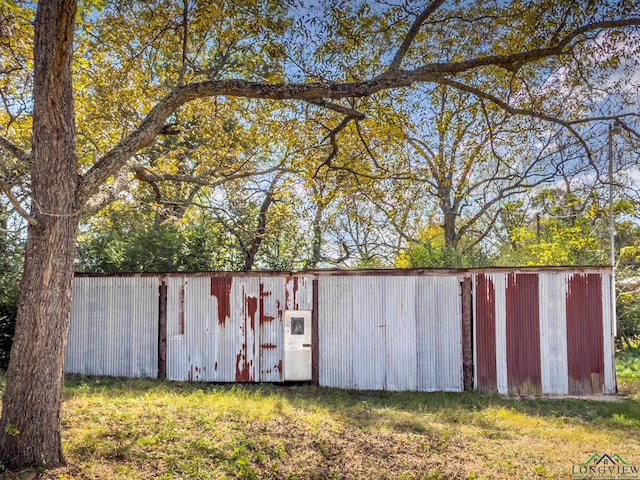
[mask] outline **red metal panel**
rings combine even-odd
[[[472,282],[470,277],[465,277],[461,283],[462,297],[461,307],[462,327],[462,340],[463,362],[463,384],[465,392],[473,390],[473,356],[472,333]]]
[[[497,393],[496,355],[495,303],[495,292],[492,280],[484,274],[477,274],[476,279],[476,337],[477,387],[479,392],[486,393]]]
[[[506,299],[506,327],[507,373],[508,390],[510,394],[521,395],[542,394],[542,387],[540,349],[539,292],[537,274],[516,274],[512,273],[507,276]]]
[[[604,374],[604,360],[602,294],[601,276],[597,274],[576,274],[568,278],[568,285],[566,306],[567,324],[567,344],[569,387],[569,394],[603,394]]]

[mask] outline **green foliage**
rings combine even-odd
[[[5,370],[8,364],[18,305],[18,294],[22,263],[22,245],[19,239],[2,230],[0,227],[0,370]],[[0,216],[4,214],[0,209]],[[0,226],[4,224],[0,221]]]
[[[141,225],[139,229],[115,229],[108,231],[96,231],[79,237],[77,270],[83,272],[111,273],[116,272],[160,272],[183,271],[203,271],[229,268],[232,264],[227,260],[228,249],[219,244],[220,232],[215,230],[214,226],[206,223],[196,223],[186,227],[170,223],[158,225],[153,223],[149,225]]]
[[[396,260],[396,266],[400,268],[477,268],[489,266],[492,260],[482,251],[478,248],[466,248],[463,242],[455,247],[446,245],[444,239],[442,228],[438,226],[432,226],[421,233],[419,241],[411,243],[408,248],[400,252]]]
[[[585,195],[582,191],[573,192],[558,188],[545,188],[532,193],[530,202],[526,205],[523,201],[508,203],[503,211],[502,226],[506,231],[509,240],[502,245],[497,263],[501,265],[516,266],[538,266],[603,265],[608,263],[608,211],[601,205],[607,200],[592,194]]]
[[[624,381],[630,380],[631,381],[640,381],[640,348],[636,348],[631,351],[626,351],[617,357],[616,366],[616,372],[619,380]]]
[[[616,278],[617,282],[617,300],[616,311],[620,329],[622,334],[630,341],[640,341],[640,273],[637,268],[626,266],[618,269]]]

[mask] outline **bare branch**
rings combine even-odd
[[[317,167],[314,177],[316,177],[323,166],[331,167],[332,162],[339,153],[339,147],[337,143],[337,136],[341,131],[345,129],[352,120],[356,120],[351,116],[346,116],[337,127],[330,131],[330,132],[323,140],[323,144],[328,138],[332,147],[331,151],[325,160]]]
[[[329,109],[358,120],[363,120],[367,117],[364,114],[354,109],[337,104],[336,103],[320,99],[322,100],[311,100],[307,102],[324,108]]]
[[[475,87],[450,79],[442,79],[441,83],[448,85],[452,87],[472,94],[479,98],[487,100],[497,105],[509,114],[527,116],[536,118],[560,125],[567,129],[578,141],[582,146],[587,155],[589,162],[593,164],[591,152],[586,142],[572,125],[572,122],[566,121],[554,116],[542,113],[534,110],[518,108],[511,105],[497,97]]]
[[[432,0],[426,7],[424,10],[415,20],[397,51],[392,61],[387,70],[387,72],[397,71],[399,68],[410,47],[425,21],[430,16],[443,4],[445,0]]]
[[[2,190],[17,213],[25,219],[31,226],[35,228],[39,228],[40,226],[39,222],[33,217],[24,209],[7,184],[0,177],[0,190]]]

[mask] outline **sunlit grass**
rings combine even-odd
[[[269,385],[217,385],[85,377],[67,378],[62,428],[68,467],[47,472],[47,478],[72,479],[196,478],[205,479],[371,479],[570,478],[571,465],[585,461],[594,453],[618,453],[628,462],[640,465],[640,403],[634,393],[611,401],[560,398],[520,399],[485,396],[475,394],[363,392],[343,391],[307,386],[286,387]],[[635,360],[625,359],[621,365],[632,373],[623,375],[619,364],[618,379],[634,378]],[[20,478],[9,473],[3,479]]]
[[[618,386],[621,393],[633,396],[636,400],[640,400],[640,348],[636,348],[632,351],[626,351],[618,356],[616,360],[616,367]]]

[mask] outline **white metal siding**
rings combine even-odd
[[[284,281],[282,277],[263,277],[261,281],[262,285],[260,304],[259,360],[260,368],[260,380],[266,382],[279,382],[283,380],[284,337],[283,317],[283,310],[285,310],[285,292],[283,287]]]
[[[319,330],[320,384],[328,387],[380,390],[461,391],[463,387],[462,366],[461,304],[459,280],[454,276],[366,276],[338,276],[320,277],[318,306]]]
[[[368,303],[363,301],[353,312],[353,326],[354,338],[367,339],[367,341],[353,341],[353,361],[352,365],[353,379],[353,388],[363,390],[373,390],[386,388],[386,334],[388,326],[385,317],[380,313],[384,311],[385,281],[384,277],[352,277],[353,298],[369,299]],[[327,320],[327,316],[322,314],[321,323]]]
[[[417,389],[421,391],[460,391],[463,383],[461,360],[462,356],[461,301],[459,280],[452,276],[440,276],[436,277],[417,277],[417,353],[418,357],[417,382]]]
[[[539,274],[540,340],[542,391],[547,394],[565,394],[569,391],[568,378],[568,370],[566,324],[566,301],[567,279],[564,274]]]
[[[312,281],[305,277],[282,276],[230,276],[230,291],[217,297],[211,294],[211,277],[196,277],[190,276],[169,278],[167,285],[167,378],[173,380],[185,380],[215,382],[258,381],[283,381],[283,331],[282,314],[287,306],[310,309],[312,302]],[[228,305],[229,317],[220,318],[220,312],[226,310]],[[185,314],[181,324],[181,307]],[[183,298],[180,293],[181,288],[185,288]]]
[[[68,338],[65,372],[92,375],[135,377],[157,376],[158,360],[158,327],[159,291],[157,279],[152,277],[79,277],[74,280],[74,290],[71,321]]]
[[[612,275],[608,274],[602,274],[602,300],[604,349],[604,393],[609,394],[613,394],[617,391],[615,364],[614,357],[615,353],[614,351],[615,321],[612,316],[611,299]]]
[[[319,353],[319,382],[321,386],[325,386],[350,389],[355,387],[353,379],[353,338],[354,334],[353,323],[354,310],[353,299],[353,278],[336,276],[334,277],[320,278],[318,288],[319,301],[318,311]]]

